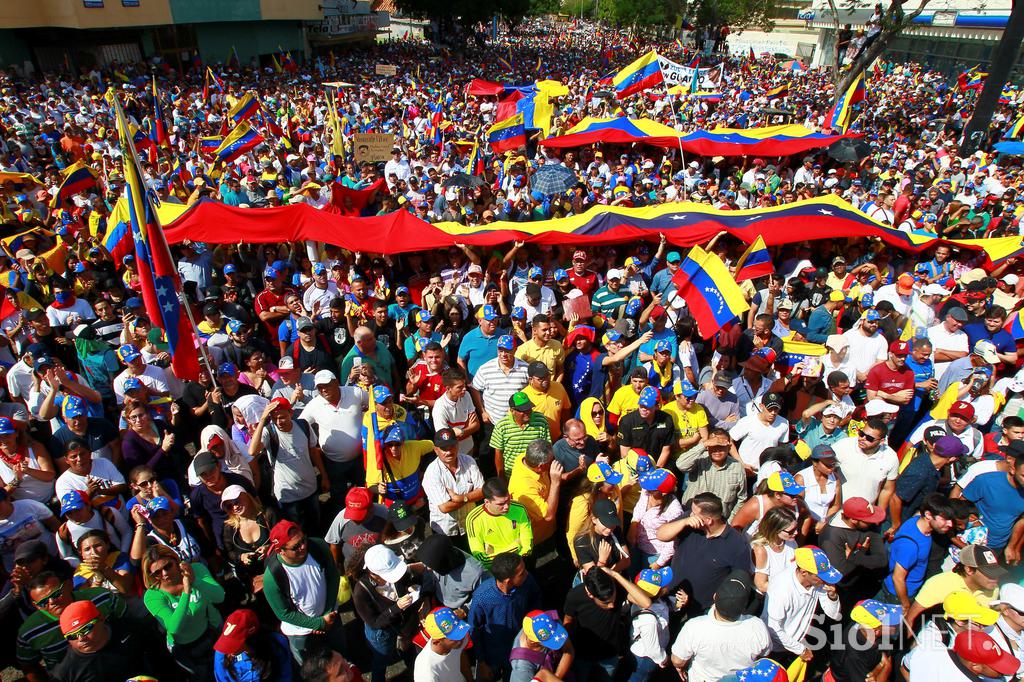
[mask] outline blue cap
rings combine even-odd
[[[639,396],[638,405],[648,409],[652,409],[657,407],[659,399],[658,390],[651,386],[646,386],[641,392]]]
[[[675,388],[675,393],[683,395],[685,397],[690,398],[694,397],[698,394],[698,390],[696,388],[689,380],[684,379],[676,383]]]
[[[71,419],[79,417],[86,414],[86,408],[84,400],[78,396],[65,396],[61,406],[64,419]]]
[[[47,366],[51,367],[55,366],[53,360],[49,355],[43,354],[44,355],[35,356],[33,366],[34,370],[38,371]]]
[[[405,436],[400,426],[396,423],[390,426],[386,429],[381,437],[382,444],[402,444],[405,440]]]
[[[499,317],[498,312],[493,305],[483,305],[480,316],[482,320],[489,321],[493,321]]]
[[[290,265],[286,261],[280,260],[276,260],[270,266],[279,272],[283,272],[288,269],[290,269]]]
[[[313,264],[312,269],[313,274],[321,274],[328,272],[326,267],[323,263],[317,262]]]
[[[32,355],[34,358],[47,354],[47,350],[46,346],[40,343],[31,343],[25,348],[25,352]]]
[[[526,315],[525,308],[520,306],[514,306],[511,312],[511,317],[515,319],[525,319]]]
[[[218,376],[228,375],[235,376],[237,375],[237,368],[233,363],[229,362],[224,362],[218,366],[217,371]]]
[[[515,338],[511,335],[502,335],[498,340],[497,345],[498,349],[502,350],[506,350],[510,351],[515,349]]]
[[[78,274],[85,272],[87,268],[82,262],[78,262],[73,266],[73,273]]]
[[[60,515],[62,516],[72,511],[85,508],[87,505],[82,492],[78,490],[71,490],[61,497],[61,502]]]
[[[375,385],[373,388],[373,396],[376,403],[383,403],[390,399],[394,396],[388,386],[384,385]]]
[[[567,271],[560,268],[555,270],[554,275],[554,280],[557,282],[569,279]]]
[[[421,309],[416,312],[415,317],[417,323],[421,323],[430,322],[432,319],[432,315],[427,309]]]
[[[408,287],[404,286],[400,286],[396,288],[395,292],[396,296],[399,295],[403,294],[408,295],[410,294]]]
[[[877,310],[872,309],[867,311],[864,317],[865,321],[877,321],[881,319],[881,316]]]
[[[527,279],[532,279],[536,277],[543,277],[543,271],[540,267],[534,266],[528,270]]]
[[[128,308],[140,308],[144,306],[142,299],[139,297],[132,297],[126,300],[125,305]]]
[[[223,267],[223,271],[224,275],[233,273],[237,271],[237,267],[233,264],[228,264]]]
[[[643,301],[638,297],[634,297],[630,299],[625,308],[625,315],[631,316],[640,313],[643,308]]]
[[[165,496],[157,496],[147,502],[145,506],[150,513],[155,513],[159,511],[171,511],[170,501]]]
[[[654,348],[654,352],[665,352],[672,353],[672,344],[671,340],[667,339],[660,339],[655,343]]]
[[[118,357],[126,364],[142,356],[141,353],[135,344],[125,344],[118,348],[117,353]]]
[[[232,319],[227,322],[227,330],[231,333],[237,333],[246,326],[241,320]]]
[[[609,329],[605,334],[603,338],[603,342],[606,346],[610,342],[616,342],[623,338],[623,334],[614,329]]]
[[[681,262],[682,259],[679,253],[675,251],[672,251],[667,254],[666,259],[667,263],[676,263]]]
[[[587,477],[591,482],[598,483],[604,482],[613,485],[618,485],[624,478],[623,474],[605,462],[594,462],[588,468],[586,473]]]
[[[267,267],[264,272],[264,279],[275,279],[280,275],[279,271],[272,267]]]
[[[128,392],[127,391],[139,389],[143,387],[141,380],[136,377],[130,377],[125,380],[123,387],[124,391]]]
[[[0,417],[0,435],[12,435],[16,433],[16,430],[13,423],[11,419],[7,417]]]
[[[874,299],[873,292],[869,292],[862,295],[860,302],[862,306],[868,307],[872,307],[874,304]]]

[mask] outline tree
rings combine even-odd
[[[397,7],[409,16],[434,20],[443,27],[459,24],[466,27],[479,23],[488,23],[494,14],[498,14],[512,27],[518,24],[526,15],[530,7],[530,0],[396,0]]]
[[[981,92],[978,97],[973,115],[965,130],[959,149],[959,156],[965,157],[971,154],[981,146],[987,136],[991,120],[1004,86],[1008,80],[1012,67],[1016,63],[1024,35],[1024,1],[1018,1],[1013,4],[1007,24],[1000,39],[991,52],[989,70]]]
[[[695,7],[694,16],[694,25],[716,27],[725,25],[729,26],[731,31],[736,32],[751,28],[770,32],[775,26],[773,18],[778,15],[778,5],[776,0],[699,0]]]
[[[855,79],[877,58],[884,52],[893,39],[904,33],[911,24],[923,11],[930,0],[920,0],[919,6],[909,14],[904,11],[903,5],[908,0],[889,0],[889,7],[882,12],[880,23],[881,30],[859,54],[847,71],[837,71],[837,76],[842,77],[836,88],[836,93],[846,92]],[[834,0],[829,0],[831,11],[838,17]],[[838,43],[838,18],[835,22],[836,33],[835,38]],[[852,12],[852,4],[847,9]]]

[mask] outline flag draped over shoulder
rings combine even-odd
[[[753,279],[773,273],[774,269],[769,252],[762,236],[758,235],[737,262],[734,278],[737,282]]]
[[[181,283],[156,213],[155,196],[147,193],[143,178],[129,134],[129,128],[114,91],[108,94],[115,111],[120,145],[123,151],[128,218],[135,247],[136,263],[144,305],[148,317],[163,329],[167,341],[174,374],[182,380],[196,380],[200,371],[193,332],[180,299]]]
[[[717,255],[705,251],[699,246],[694,246],[673,278],[679,296],[685,299],[704,339],[710,338],[723,327],[749,308],[742,291],[735,281],[725,265]]]
[[[652,50],[625,67],[613,76],[612,83],[617,98],[621,99],[637,92],[651,88],[662,83],[664,79],[659,62],[658,54]]]
[[[487,132],[487,140],[494,152],[498,153],[516,149],[526,144],[526,138],[524,116],[520,113],[490,127]]]

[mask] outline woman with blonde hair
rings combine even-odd
[[[751,541],[752,552],[755,569],[754,574],[755,587],[763,594],[767,591],[768,585],[771,578],[784,572],[792,564],[797,546],[795,539],[798,533],[798,514],[793,508],[786,506],[775,506],[766,513]]]
[[[593,512],[595,504],[600,500],[609,500],[616,508],[621,527],[622,516],[620,491],[618,484],[623,476],[604,462],[595,462],[588,467],[585,475],[581,478],[574,497],[570,500],[566,528],[566,538],[573,560],[577,562],[577,548],[576,543],[580,535],[589,534],[593,531]],[[597,552],[597,545],[592,543],[594,552]],[[596,541],[600,538],[591,538]]]
[[[229,562],[239,579],[255,593],[262,589],[262,579],[265,566],[265,560],[271,529],[279,520],[275,511],[271,508],[264,509],[259,501],[237,484],[226,487],[221,497],[221,505],[227,514],[222,536],[223,546]]]
[[[190,674],[190,679],[206,682],[214,679],[212,666],[213,646],[219,635],[222,618],[215,605],[224,601],[224,589],[201,563],[182,562],[173,550],[166,546],[156,545],[146,549],[142,559],[142,576],[145,587],[144,602],[148,611],[158,622],[166,633],[167,645],[176,663]]]

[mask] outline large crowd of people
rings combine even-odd
[[[689,200],[727,210],[767,207],[833,194],[898,230],[947,238],[1016,235],[1024,204],[1021,170],[983,151],[960,159],[956,146],[976,93],[917,64],[883,62],[873,68],[853,126],[870,149],[861,161],[837,162],[822,149],[787,158],[701,158],[653,147],[600,144],[562,151],[535,144],[502,156],[476,145],[497,114],[496,98],[467,96],[469,80],[561,80],[569,93],[553,100],[552,135],[591,115],[650,119],[684,130],[766,125],[782,106],[791,120],[820,131],[834,96],[828,69],[784,71],[773,56],[706,54],[725,71],[718,99],[671,98],[650,90],[617,102],[608,92],[607,76],[652,46],[680,59],[689,53],[587,23],[535,20],[509,36],[454,50],[408,40],[318,57],[302,66],[192,65],[184,75],[160,60],[41,75],[21,68],[0,73],[0,203],[4,301],[0,313],[0,615],[10,636],[0,646],[30,682],[114,680],[363,680],[466,681],[820,679],[854,682],[1014,679],[1024,658],[1024,592],[1016,573],[1024,543],[1024,375],[1017,348],[1024,284],[1016,258],[999,261],[948,241],[916,254],[869,239],[815,239],[771,249],[772,274],[741,283],[750,309],[714,334],[702,334],[674,278],[688,252],[668,239],[593,247],[535,245],[526,240],[487,249],[458,243],[434,251],[351,253],[328,243],[180,244],[172,248],[204,360],[198,377],[175,376],[166,336],[144,302],[134,253],[114,258],[108,248],[127,163],[104,90],[112,85],[139,131],[153,129],[154,73],[170,143],[140,152],[146,186],[165,203],[219,202],[250,209],[301,203],[354,216],[406,211],[432,222],[538,221],[579,214],[596,205],[641,206]],[[273,138],[231,163],[211,163],[199,138],[218,135],[228,108],[250,91],[289,141]],[[388,162],[354,162],[352,132],[395,133],[396,145]],[[533,173],[553,163],[577,174],[576,188],[553,197],[531,188]],[[61,192],[62,171],[82,161],[97,181],[73,194]],[[706,249],[733,267],[747,246],[721,233]],[[1015,121],[1015,93],[997,111],[993,140]],[[336,98],[344,137],[339,146],[326,97]],[[476,188],[445,182],[459,171],[477,176]],[[397,77],[372,75],[381,61],[397,65]]]

